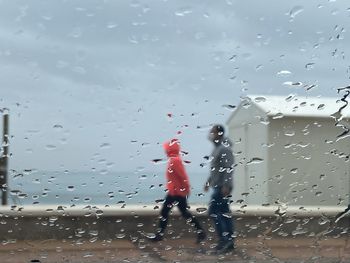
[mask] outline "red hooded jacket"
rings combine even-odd
[[[167,183],[168,194],[172,196],[180,196],[184,197],[189,195],[190,189],[189,179],[184,167],[180,154],[180,145],[178,139],[172,139],[172,140],[163,144],[164,149],[169,159],[168,159],[166,175]]]

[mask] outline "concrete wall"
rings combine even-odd
[[[18,208],[11,209],[0,209],[0,238],[2,242],[16,242],[16,240],[27,240],[38,239],[42,240],[55,239],[63,239],[72,240],[87,239],[93,242],[97,239],[101,240],[120,239],[137,240],[145,238],[145,234],[154,232],[158,223],[158,217],[159,211],[152,208],[137,207],[124,209],[118,208],[108,208],[104,209],[94,208],[87,212],[84,208],[68,208],[63,212],[53,207],[48,209],[41,207],[32,208],[24,207],[19,212]],[[238,238],[252,237],[276,237],[319,236],[327,235],[331,236],[348,235],[349,221],[346,217],[337,224],[332,224],[332,219],[338,212],[343,211],[346,207],[307,207],[303,209],[297,207],[269,206],[271,207],[253,206],[244,207],[232,206],[233,214],[235,221],[235,231]],[[194,229],[185,223],[184,219],[180,217],[175,209],[170,219],[166,238],[195,237]],[[211,220],[206,213],[197,213],[199,207],[192,207],[192,213],[197,216],[202,223],[211,239],[217,239]]]
[[[298,118],[285,117],[280,119],[271,120],[270,124],[269,143],[273,144],[269,149],[269,202],[273,203],[278,200],[293,205],[336,205],[340,203],[347,204],[349,191],[349,162],[345,155],[349,154],[350,144],[349,139],[344,139],[336,142],[337,135],[341,134],[343,130],[334,126],[334,120],[330,119]]]

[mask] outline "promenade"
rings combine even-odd
[[[68,263],[89,262],[89,263],[106,262],[233,262],[293,262],[350,262],[350,244],[348,238],[331,238],[319,240],[315,238],[291,238],[281,239],[275,238],[271,239],[255,238],[237,239],[237,248],[234,252],[222,255],[210,255],[212,241],[208,241],[201,245],[196,245],[193,240],[188,238],[184,239],[165,240],[156,244],[134,237],[134,240],[76,240],[72,241],[62,240],[51,240],[33,241],[27,240],[4,244],[0,245],[0,259],[1,263],[28,262],[35,259],[43,263],[60,262]]]
[[[156,229],[159,211],[153,207],[130,206],[125,208],[115,207],[48,207],[44,206],[34,207],[1,207],[0,212],[0,263],[26,263],[32,260],[41,260],[36,262],[48,263],[113,262],[243,262],[249,263],[282,262],[350,262],[349,218],[345,217],[335,224],[334,215],[342,211],[344,207],[296,207],[272,206],[268,207],[254,206],[239,207],[234,205],[231,208],[235,217],[236,249],[231,253],[216,256],[213,252],[215,249],[216,235],[210,219],[207,214],[202,212],[201,206],[192,206],[191,210],[199,219],[206,228],[208,236],[207,240],[199,245],[195,244],[195,236],[194,229],[183,220],[175,209],[170,219],[165,239],[158,243],[152,243],[145,238],[146,233],[151,233]]]

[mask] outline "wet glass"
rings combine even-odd
[[[66,255],[66,260],[114,261],[141,261],[148,257],[158,260],[190,261],[197,260],[235,259],[256,262],[260,260],[285,260],[298,256],[282,250],[276,244],[285,242],[286,247],[303,247],[301,260],[348,260],[346,213],[342,215],[349,203],[350,180],[349,153],[349,88],[350,68],[348,61],[350,5],[345,1],[334,0],[290,1],[185,1],[156,0],[106,1],[48,1],[0,0],[0,115],[1,119],[0,178],[3,205],[0,210],[1,237],[0,258],[7,262],[18,252],[25,260],[35,262],[58,259],[57,255]],[[180,158],[189,178],[190,193],[187,199],[191,212],[201,220],[207,231],[207,242],[201,245],[184,245],[196,236],[195,230],[174,212],[170,220],[166,239],[161,244],[151,245],[147,238],[153,237],[164,202],[169,194],[168,159],[163,143],[174,138],[180,141]],[[214,189],[203,191],[212,171],[222,174],[233,172],[233,190],[229,201],[232,213],[224,212],[222,218],[235,218],[234,234],[238,252],[228,255],[211,255],[217,244],[217,231],[208,210]],[[209,132],[214,124],[223,124],[228,139],[221,144],[233,151],[234,166],[225,167],[226,153],[221,157],[225,160],[215,166],[215,148]],[[47,246],[30,254],[30,249],[23,245],[25,241],[42,240]],[[84,249],[76,258],[69,254],[66,241]],[[125,242],[122,252],[115,252],[119,241]],[[103,253],[97,252],[90,244],[96,245]]]

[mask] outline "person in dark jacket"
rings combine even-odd
[[[216,249],[218,253],[224,253],[234,249],[233,225],[233,221],[229,205],[230,205],[230,195],[233,189],[233,174],[234,158],[232,150],[232,144],[230,140],[224,136],[224,127],[221,125],[214,125],[210,130],[208,138],[214,145],[214,149],[211,155],[211,164],[210,175],[203,190],[208,191],[211,187],[213,191],[211,198],[208,211],[214,222],[219,241]]]
[[[187,198],[190,193],[190,188],[189,179],[184,167],[180,154],[180,142],[176,139],[172,139],[172,140],[163,144],[163,146],[168,157],[168,160],[166,174],[167,183],[166,186],[168,191],[160,213],[161,216],[159,222],[159,229],[155,236],[156,237],[151,238],[152,241],[159,241],[163,239],[164,234],[168,221],[169,212],[170,212],[174,205],[177,205],[182,215],[186,220],[188,222],[196,228],[197,232],[197,244],[205,240],[206,235],[202,227],[196,218],[188,211],[187,206]]]

